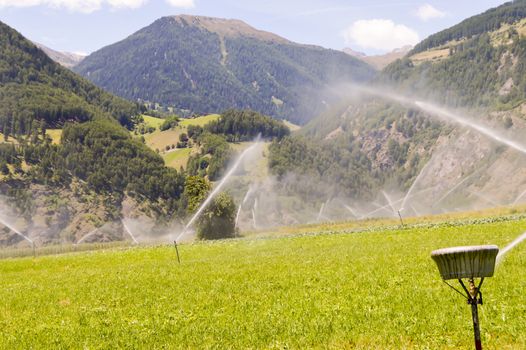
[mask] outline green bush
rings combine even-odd
[[[198,228],[197,235],[199,239],[208,240],[231,238],[235,236],[235,226],[236,206],[232,197],[228,193],[223,192],[216,197],[201,216],[198,221],[197,229]]]

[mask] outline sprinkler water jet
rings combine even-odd
[[[176,241],[180,241],[181,238],[184,237],[189,229],[201,215],[215,197],[222,189],[228,181],[235,173],[242,162],[247,156],[249,154],[260,146],[261,142],[261,134],[259,134],[255,140],[253,145],[244,150],[234,163],[230,168],[226,174],[200,206],[192,217],[188,222],[181,233],[177,236]]]

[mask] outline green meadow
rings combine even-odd
[[[404,228],[375,227],[368,232],[353,233],[342,226],[311,227],[309,232],[265,238],[252,234],[251,238],[180,245],[181,265],[177,261],[174,246],[120,248],[43,257],[0,260],[0,347],[5,349],[74,348],[97,349],[120,348],[161,349],[182,348],[256,348],[443,349],[469,349],[473,347],[470,310],[464,299],[442,283],[430,254],[433,249],[457,245],[496,244],[503,247],[526,229],[526,219],[510,216],[503,218],[428,224],[422,223]],[[488,279],[483,285],[484,303],[480,308],[483,343],[489,349],[526,349],[526,244],[511,251],[497,269],[495,277]]]

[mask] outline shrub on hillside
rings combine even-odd
[[[235,236],[235,226],[236,206],[232,197],[224,192],[218,195],[212,202],[198,220],[197,229],[198,238],[204,240],[209,240],[231,238]]]

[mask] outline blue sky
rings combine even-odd
[[[0,20],[15,28],[27,37],[57,50],[89,53],[109,44],[119,41],[162,16],[181,14],[188,14],[240,19],[259,29],[270,31],[296,42],[319,45],[329,48],[340,49],[347,47],[370,54],[378,54],[406,44],[413,44],[433,33],[455,24],[468,17],[505,2],[494,0],[462,1],[414,1],[360,0],[355,1],[333,0],[176,0],[0,0]]]

